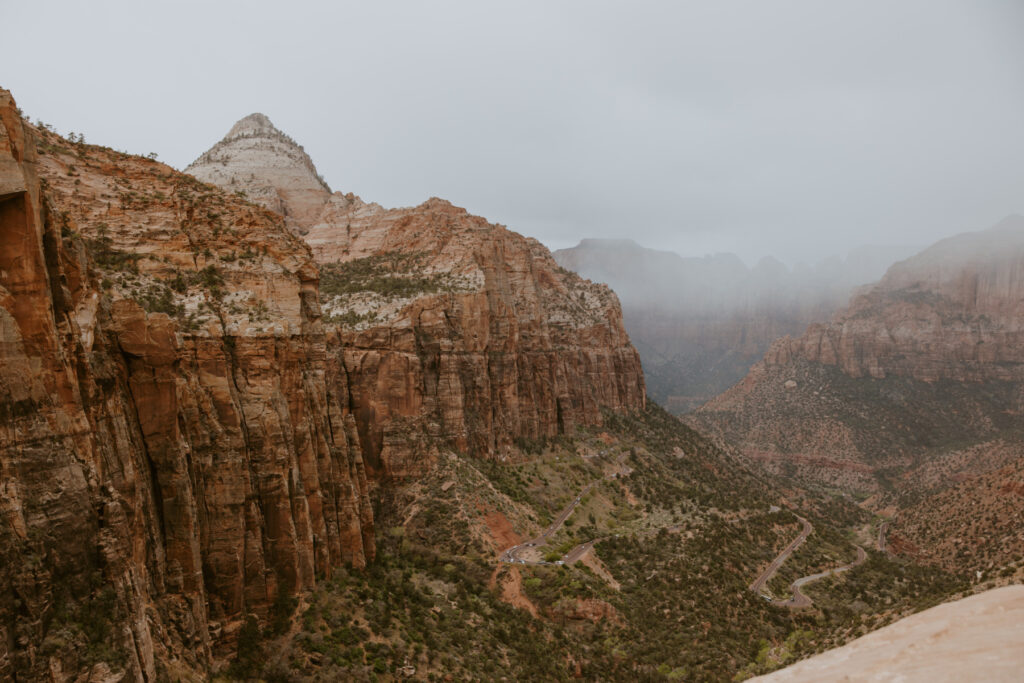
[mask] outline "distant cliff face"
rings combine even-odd
[[[279,595],[306,588],[344,562],[360,566],[374,556],[372,513],[346,373],[327,345],[318,304],[317,269],[306,246],[285,229],[280,218],[158,163],[66,140],[23,124],[7,91],[0,91],[0,463],[3,492],[0,503],[0,678],[65,680],[87,671],[100,681],[116,660],[132,680],[199,676],[218,644],[232,641],[247,614],[265,615]]]
[[[850,306],[828,324],[816,325],[796,342],[780,342],[765,359],[767,364],[785,364],[791,357],[837,366],[849,377],[869,376],[879,378],[894,375],[930,382],[946,379],[963,382],[1022,381],[1024,374],[1024,217],[1012,216],[986,231],[952,237],[893,267],[873,290],[853,300]]]
[[[321,306],[332,335],[335,356],[346,372],[363,450],[374,473],[386,479],[413,476],[429,468],[439,445],[486,455],[501,452],[518,440],[544,438],[572,432],[576,426],[600,425],[603,410],[628,411],[644,406],[645,388],[639,357],[624,330],[618,301],[613,293],[559,268],[544,246],[436,198],[414,208],[388,209],[336,192],[325,201],[317,218],[296,224],[321,267]],[[249,166],[247,155],[219,157],[228,176],[241,176]],[[255,181],[277,188],[275,175],[257,176]],[[230,150],[231,134],[213,150]],[[284,215],[300,214],[286,203]]]
[[[1014,215],[991,229],[950,238],[891,268],[879,284],[857,296],[828,322],[811,325],[802,337],[778,340],[742,382],[714,399],[688,418],[693,425],[715,432],[773,471],[859,493],[881,493],[880,501],[895,501],[908,509],[905,526],[895,526],[895,539],[913,536],[921,543],[951,536],[911,521],[910,515],[939,519],[954,507],[933,498],[949,487],[977,478],[979,487],[961,486],[956,497],[977,496],[977,511],[990,507],[991,490],[1015,491],[1024,484],[1014,463],[1023,437],[1020,418],[1024,411],[1024,218]],[[961,570],[970,564],[969,556],[1012,558],[1022,542],[995,522],[979,525],[964,539],[966,555],[957,554]],[[1013,495],[1013,515],[1024,514],[1024,499]],[[934,551],[922,548],[922,554],[941,560]]]
[[[878,279],[889,264],[909,253],[900,248],[859,249],[845,260],[831,259],[813,268],[791,269],[769,257],[750,269],[731,253],[693,259],[644,248],[629,240],[587,240],[574,247],[553,253],[560,265],[592,280],[609,284],[622,300],[625,325],[642,358],[651,395],[677,413],[687,413],[739,381],[779,337],[801,334],[811,322],[824,319],[845,302],[856,286]]]

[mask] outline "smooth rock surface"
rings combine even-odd
[[[889,681],[907,683],[931,683],[973,681],[988,681],[994,683],[1021,681],[1024,670],[1024,586],[1016,585],[996,589],[938,606],[908,617],[836,649],[820,654],[768,675],[752,679],[764,683],[818,683],[822,681]]]

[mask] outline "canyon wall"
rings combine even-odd
[[[290,608],[286,598],[312,586],[339,565],[363,566],[375,557],[373,502],[387,498],[390,484],[427,472],[442,448],[496,458],[515,446],[602,424],[606,413],[643,407],[644,385],[638,357],[624,332],[615,295],[558,268],[543,246],[438,200],[392,212],[328,190],[305,153],[260,115],[245,118],[202,162],[218,169],[221,189],[157,162],[70,140],[23,121],[8,92],[0,91],[0,466],[0,679],[200,680],[230,652],[250,615],[265,625]],[[239,148],[249,164],[239,176],[230,154]]]
[[[374,554],[372,512],[347,380],[328,348],[317,299],[317,270],[308,250],[274,215],[154,162],[66,140],[22,121],[9,93],[0,90],[0,388],[0,466],[4,488],[0,513],[0,678],[66,680],[85,673],[99,679],[119,668],[134,680],[202,677],[215,647],[231,640],[247,614],[264,615],[281,596],[309,587],[340,563],[365,564]]]
[[[778,471],[801,471],[805,476],[850,490],[900,489],[907,472],[945,454],[1003,436],[1016,441],[1024,398],[1024,218],[1014,215],[990,229],[947,239],[892,267],[878,284],[857,296],[828,322],[811,325],[801,337],[779,339],[743,381],[711,401],[689,419],[695,425],[715,432]]]
[[[838,367],[846,376],[883,378],[894,374],[927,382],[950,380],[962,382],[1024,381],[1024,217],[1012,216],[986,231],[960,235],[942,241],[910,259],[893,266],[876,286],[853,302],[829,323],[813,325],[800,339],[779,341],[765,358],[766,365],[783,365],[796,358]]]
[[[323,196],[319,216],[294,222],[321,267],[321,306],[337,343],[331,344],[349,379],[352,405],[368,466],[383,480],[415,476],[429,469],[439,446],[488,456],[501,455],[518,441],[543,439],[603,423],[603,410],[626,411],[642,408],[646,392],[639,358],[623,327],[621,310],[614,293],[560,268],[543,245],[436,198],[412,208],[388,209],[339,192]],[[299,163],[301,148],[280,149],[284,135],[271,126],[258,135],[238,138],[232,132],[188,168],[189,173],[227,188],[256,183],[272,207],[296,184],[293,174],[305,169],[307,187],[315,184],[315,169]],[[285,200],[284,215],[309,217],[307,196],[300,197],[297,209]],[[233,130],[262,115],[253,115],[235,125]]]

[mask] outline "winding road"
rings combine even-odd
[[[797,609],[811,606],[814,602],[800,590],[808,584],[826,577],[838,575],[866,562],[867,554],[863,547],[856,545],[857,555],[854,561],[842,566],[798,578],[790,586],[793,595],[788,599],[773,599],[763,592],[764,588],[794,551],[802,545],[813,531],[813,526],[806,518],[796,515],[803,527],[799,535],[782,550],[748,588],[776,605]],[[525,542],[506,549],[499,558],[501,562],[516,564],[543,565],[570,565],[576,562],[605,537],[593,539],[574,547],[557,561],[531,560],[518,556],[523,550],[545,546],[549,538],[560,529],[588,493],[603,480],[616,478],[624,472],[618,471],[587,484],[545,529],[541,534]],[[889,524],[888,519],[879,526],[876,544],[878,550],[884,553],[886,546],[886,534]]]
[[[845,572],[865,562],[867,558],[867,554],[863,547],[857,545],[857,557],[853,562],[828,570],[798,578],[790,586],[792,593],[792,597],[783,600],[777,599],[770,601],[777,606],[783,606],[797,609],[811,606],[814,602],[801,591],[801,587],[818,580]],[[764,587],[771,579],[796,548],[800,546],[813,531],[813,527],[804,517],[796,516],[803,524],[802,531],[772,562],[766,569],[750,586],[750,590],[760,595],[766,599],[772,599],[762,591]],[[880,525],[876,542],[878,550],[884,552],[886,544],[885,535],[890,522],[886,521]]]
[[[545,545],[549,537],[554,534],[571,515],[582,499],[599,481],[595,481],[589,484],[564,508],[550,525],[538,536],[526,542],[507,549],[501,556],[501,561],[510,563],[529,564],[556,564],[551,562],[528,560],[520,558],[516,554],[527,548]],[[569,563],[568,557],[587,544],[583,544],[572,551],[561,560],[555,563]],[[589,541],[591,546],[595,541]]]
[[[860,546],[856,546],[857,550],[857,558],[852,562],[837,568],[802,577],[793,582],[790,587],[794,595],[788,600],[774,600],[773,604],[790,607],[796,609],[812,606],[813,601],[801,591],[802,587],[812,582],[847,571],[863,563],[867,557],[866,551]]]
[[[500,557],[501,562],[517,564],[544,565],[559,564],[571,565],[577,561],[597,543],[605,537],[599,538],[588,541],[573,548],[559,560],[552,562],[541,560],[528,560],[517,555],[525,549],[537,547],[545,545],[550,537],[558,530],[571,515],[581,502],[583,497],[602,481],[617,478],[624,475],[629,471],[622,466],[627,454],[622,454],[616,464],[618,468],[615,472],[600,479],[595,480],[586,485],[577,495],[559,514],[555,519],[540,535],[525,542],[511,547],[505,550]],[[605,455],[607,449],[597,454],[583,457],[599,457]]]
[[[813,527],[807,519],[797,515],[797,519],[802,522],[803,528],[799,535],[773,560],[765,570],[749,587],[751,591],[760,594],[763,588],[767,583],[775,574],[781,566],[789,557],[806,539],[813,531]]]

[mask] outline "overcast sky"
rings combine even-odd
[[[0,85],[11,90],[25,113],[94,142],[142,154],[153,152],[180,169],[222,137],[236,119],[260,110],[305,147],[331,186],[389,206],[412,205],[438,195],[559,249],[586,237],[631,237],[646,245],[692,255],[731,250],[750,260],[769,253],[787,260],[812,259],[863,244],[923,244],[953,233],[986,227],[1010,212],[1024,212],[1024,0],[718,0],[658,2],[363,2],[63,2],[0,0]]]

